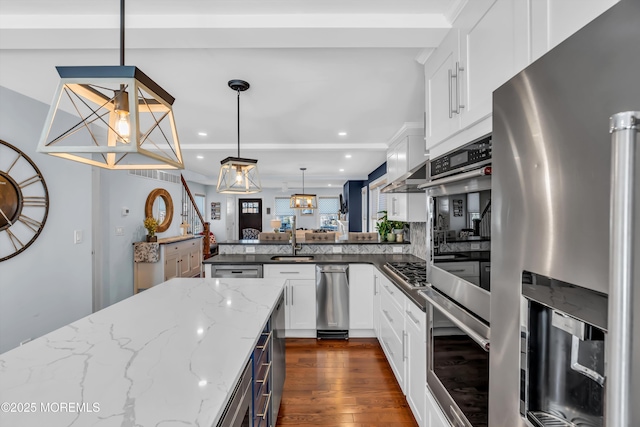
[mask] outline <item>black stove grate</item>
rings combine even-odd
[[[413,287],[423,287],[427,286],[426,267],[426,262],[390,262],[385,265],[387,269],[396,275],[400,279],[404,281],[409,285]]]

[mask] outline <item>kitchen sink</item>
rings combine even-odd
[[[271,257],[271,260],[278,261],[299,262],[310,261],[314,259],[314,256],[308,256],[300,255],[302,256],[290,255],[277,255],[279,256],[275,256]]]

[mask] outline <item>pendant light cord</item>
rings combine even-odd
[[[240,158],[240,89],[237,89],[237,132],[238,140],[237,144],[238,146],[238,150],[237,148],[238,153],[237,157]]]
[[[123,66],[125,65],[125,30],[124,32],[125,24],[125,0],[121,0],[120,3],[120,65]]]

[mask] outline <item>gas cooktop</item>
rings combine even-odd
[[[400,281],[413,288],[417,288],[424,287],[428,285],[426,274],[426,262],[387,262],[384,267],[389,272]]]

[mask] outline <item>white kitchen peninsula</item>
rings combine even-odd
[[[233,390],[276,303],[283,292],[284,279],[192,279],[176,278],[145,291],[12,350],[0,355],[0,401],[4,402],[0,414],[0,426],[131,426],[184,425],[215,426]]]

